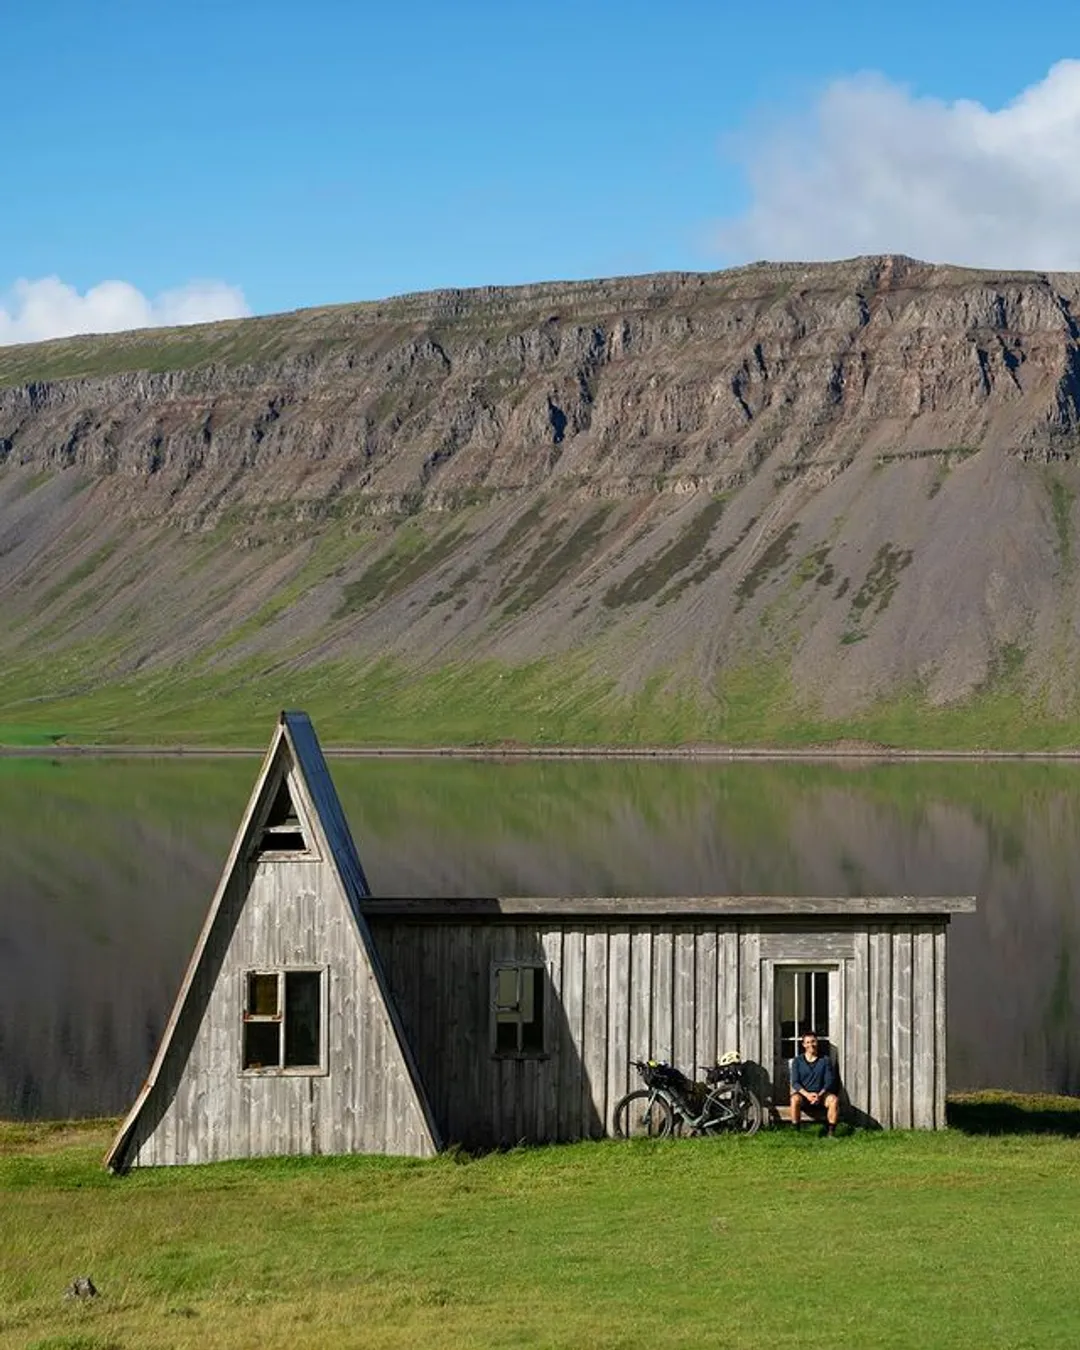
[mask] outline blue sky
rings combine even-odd
[[[64,299],[27,286],[58,277],[73,315],[89,290],[113,279],[128,286],[107,296],[121,319],[137,293],[149,321],[201,315],[186,289],[194,280],[215,283],[237,311],[266,312],[438,287],[721,266],[759,256],[840,256],[849,251],[968,252],[960,261],[1080,267],[1080,241],[1065,238],[1080,201],[1080,66],[1051,69],[1080,50],[1080,9],[1075,0],[1042,0],[1030,20],[1012,3],[769,3],[679,0],[519,3],[515,0],[380,3],[176,0],[169,5],[103,0],[7,0],[4,10],[5,94],[0,140],[5,166],[0,214],[0,341],[48,334],[26,326],[24,309]],[[990,117],[1032,88],[1050,90],[1021,118]]]

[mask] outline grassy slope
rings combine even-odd
[[[121,676],[126,626],[76,641],[66,637],[61,615],[56,632],[42,631],[21,654],[6,659],[0,697],[0,745],[36,743],[259,745],[280,707],[303,707],[316,718],[321,735],[330,742],[388,746],[491,745],[512,741],[530,745],[671,745],[702,744],[801,746],[847,738],[908,748],[1028,750],[1069,749],[1080,745],[1080,708],[1050,708],[1028,689],[1022,666],[1003,664],[979,692],[958,706],[930,708],[921,689],[913,687],[843,721],[823,719],[814,707],[815,691],[794,687],[786,655],[724,670],[705,686],[696,672],[675,664],[667,674],[619,689],[613,672],[620,663],[588,641],[572,654],[524,662],[436,659],[418,667],[358,650],[357,657],[313,662],[308,642],[293,640],[260,655],[242,654],[243,642],[301,602],[312,586],[332,584],[350,542],[331,530],[299,572],[273,599],[210,646],[133,676]],[[342,592],[360,604],[356,590],[380,564],[375,564]],[[59,644],[48,658],[41,655],[41,644]],[[80,583],[94,592],[96,576]]]
[[[39,744],[260,745],[279,708],[294,705],[310,712],[327,742],[380,746],[495,745],[508,741],[531,745],[718,745],[796,747],[851,739],[900,748],[956,750],[1048,751],[1080,748],[1080,717],[1051,715],[1012,689],[991,688],[960,707],[928,708],[915,691],[844,721],[827,721],[803,709],[780,669],[759,668],[726,675],[709,701],[651,684],[632,697],[616,694],[611,683],[587,673],[584,657],[513,667],[494,662],[451,665],[429,674],[410,672],[386,660],[360,667],[339,663],[298,671],[235,668],[219,673],[172,671],[165,676],[111,683],[87,693],[47,698],[13,681],[0,696],[0,745]]]
[[[1080,1272],[1080,1237],[1075,1222],[1080,1167],[1075,1142],[1055,1136],[972,1138],[959,1133],[863,1135],[828,1143],[777,1132],[746,1140],[564,1146],[468,1160],[446,1156],[427,1163],[371,1158],[295,1160],[149,1172],[117,1180],[99,1170],[106,1126],[81,1127],[0,1127],[0,1347],[75,1350],[142,1347],[430,1346],[753,1346],[789,1337],[795,1291],[806,1323],[828,1329],[832,1343],[856,1346],[1073,1346],[1080,1335],[1075,1289]],[[58,1297],[70,1278],[91,1274],[102,1294],[88,1307]]]

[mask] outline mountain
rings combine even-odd
[[[269,711],[290,702],[307,706],[334,738],[388,742],[786,742],[859,738],[900,744],[1033,747],[1073,743],[1078,699],[1077,452],[1080,448],[1080,276],[976,271],[887,256],[824,264],[757,264],[728,271],[433,293],[270,317],[0,349],[0,732],[98,739],[262,740]]]

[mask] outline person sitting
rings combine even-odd
[[[839,1114],[839,1085],[837,1071],[829,1055],[819,1053],[819,1040],[815,1032],[808,1032],[802,1036],[802,1050],[792,1062],[790,1081],[791,1094],[790,1099],[791,1120],[796,1129],[800,1129],[802,1113],[809,1109],[815,1113],[826,1112],[826,1136],[834,1136]]]

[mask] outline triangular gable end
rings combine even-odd
[[[304,792],[301,771],[296,762],[295,750],[284,735],[279,739],[277,753],[270,757],[269,767],[240,852],[251,862],[282,860],[289,858],[319,859],[322,854],[317,842],[317,832],[312,824],[314,809],[310,804],[310,793]]]
[[[433,1117],[359,901],[370,891],[317,737],[306,714],[285,711],[281,716],[243,816],[147,1080],[104,1161],[113,1171],[126,1171],[137,1126],[157,1090],[156,1112],[163,1111],[161,1097],[177,1090],[177,1064],[164,1074],[178,1030],[187,1010],[187,1033],[191,1028],[193,996],[207,953],[227,896],[235,910],[238,884],[243,886],[240,909],[247,901],[253,866],[278,861],[309,861],[328,864],[352,921],[350,925],[358,946],[357,956],[377,991],[374,1015],[386,1021],[386,1053],[396,1061],[406,1099],[404,1105],[419,1122],[421,1152],[435,1152],[441,1147]],[[207,998],[204,977],[200,997]]]
[[[387,1019],[387,1027],[407,1078],[415,1107],[424,1124],[424,1130],[432,1151],[440,1151],[443,1146],[440,1135],[414,1055],[394,1000],[384,968],[362,910],[362,903],[371,893],[354,841],[313,725],[306,713],[285,711],[280,716],[286,739],[293,752],[299,786],[307,801],[341,885],[354,921],[354,930],[379,991],[381,1007]]]

